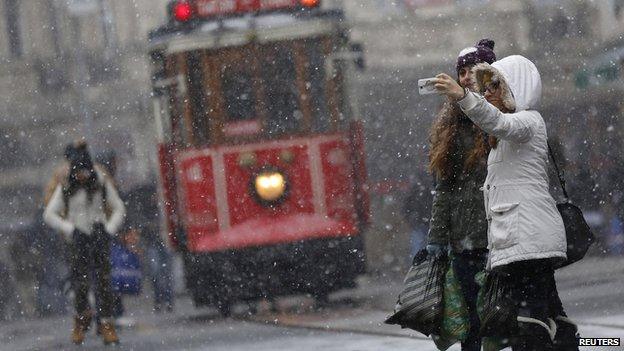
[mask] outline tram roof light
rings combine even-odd
[[[179,1],[174,4],[173,11],[173,15],[175,19],[176,20],[180,22],[186,22],[190,20],[192,18],[193,14],[193,9],[191,4],[187,1]]]
[[[321,0],[290,0],[286,1],[282,0],[276,2],[267,0],[229,0],[227,6],[216,0],[176,0],[169,3],[170,18],[176,22],[183,23],[196,19],[208,19],[218,17],[238,16],[250,13],[260,13],[280,11],[290,11],[295,12],[302,9],[311,9],[320,7]]]

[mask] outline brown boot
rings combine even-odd
[[[99,329],[99,333],[103,339],[104,344],[107,345],[112,343],[115,344],[119,343],[119,339],[115,330],[115,327],[112,321],[108,320],[102,320]]]
[[[91,323],[92,318],[92,314],[91,310],[86,312],[75,316],[74,326],[71,337],[73,343],[77,344],[81,344],[84,340],[86,331],[87,331]]]

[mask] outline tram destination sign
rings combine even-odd
[[[241,15],[246,13],[275,11],[282,10],[295,10],[303,8],[309,8],[318,7],[320,0],[195,0],[196,10],[197,17],[204,18],[219,16]]]

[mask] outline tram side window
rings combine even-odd
[[[307,83],[310,90],[311,102],[313,114],[312,127],[315,132],[323,132],[328,131],[331,127],[331,118],[327,107],[326,90],[325,56],[323,51],[323,47],[320,42],[315,40],[306,43],[306,49],[309,59],[307,68],[309,81]]]
[[[253,89],[253,83],[251,74],[231,67],[226,67],[222,74],[222,87],[226,101],[227,115],[228,120],[233,122],[252,119],[256,117],[255,104],[255,97]]]
[[[335,63],[336,76],[340,78],[337,81],[337,93],[338,103],[340,111],[338,118],[338,125],[343,128],[347,127],[351,118],[352,114],[351,104],[350,103],[348,97],[350,93],[347,88],[345,81],[345,75],[348,71],[347,68],[347,64],[344,60],[340,60]]]
[[[296,74],[294,57],[292,51],[286,46],[278,45],[280,46],[267,47],[263,56],[262,71],[263,79],[265,83],[266,101],[268,115],[266,123],[266,128],[269,135],[288,133],[299,131],[302,123],[303,116],[299,104],[299,94],[296,82]]]
[[[192,117],[192,126],[191,126],[195,141],[199,145],[205,145],[209,140],[209,129],[208,120],[205,115],[206,108],[205,110],[206,103],[204,100],[204,91],[203,76],[201,60],[201,53],[197,51],[193,52],[189,52],[187,56],[188,84],[188,95]]]

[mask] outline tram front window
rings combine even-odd
[[[308,80],[306,83],[309,88],[311,99],[312,115],[312,127],[315,132],[327,132],[331,127],[331,118],[327,106],[327,102],[325,89],[326,87],[325,56],[321,42],[317,40],[310,40],[306,45],[306,53],[309,59],[306,66],[308,73]]]
[[[252,119],[256,117],[255,106],[255,98],[253,88],[253,83],[251,75],[247,72],[243,72],[230,67],[227,67],[222,74],[222,85],[226,103],[227,115],[227,120],[232,122]]]
[[[201,53],[197,51],[188,52],[186,66],[188,78],[187,82],[188,86],[188,94],[191,117],[191,125],[189,126],[193,132],[193,140],[196,145],[205,145],[209,140],[209,122],[205,115],[205,99],[202,93],[204,90],[203,77],[203,73],[201,69]]]
[[[299,106],[299,94],[296,82],[296,76],[295,63],[293,53],[290,48],[284,45],[266,47],[262,60],[262,75],[265,83],[267,112],[266,128],[269,135],[288,133],[299,131],[301,127],[303,116]]]

